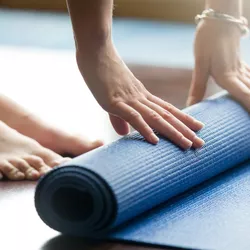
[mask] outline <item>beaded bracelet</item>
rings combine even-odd
[[[212,9],[207,9],[202,12],[202,14],[196,16],[195,19],[196,24],[197,24],[203,19],[215,19],[233,23],[237,25],[241,31],[242,35],[245,35],[249,33],[248,22],[246,18],[242,17],[241,17],[238,19],[232,16],[218,12],[217,12]]]

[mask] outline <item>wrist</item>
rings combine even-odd
[[[112,65],[115,61],[117,64],[119,60],[120,62],[120,58],[116,51],[116,50],[112,42],[112,40],[108,40],[104,43],[101,43],[97,45],[92,45],[89,47],[83,47],[76,50],[76,57],[78,66],[82,74],[85,76],[85,74],[89,75],[90,74],[97,74],[100,68],[107,67],[107,65]]]
[[[240,40],[242,35],[239,28],[235,25],[232,25],[231,23],[210,19],[206,19],[199,23],[197,27],[196,32],[198,34],[202,33],[203,38],[204,37],[210,37],[213,41],[218,40],[222,40],[220,39],[227,41],[227,42],[232,39],[236,41]]]
[[[215,30],[221,32],[217,35],[223,34],[227,34],[231,36],[235,36],[237,33],[237,37],[241,37],[241,33],[239,28],[236,25],[229,22],[224,22],[219,20],[213,19],[207,19],[203,20],[203,25],[209,29],[211,30]]]
[[[86,53],[94,53],[105,47],[110,46],[110,45],[112,42],[111,32],[108,30],[101,30],[99,31],[95,30],[95,32],[90,32],[92,31],[86,32],[80,32],[75,33],[75,38],[76,50],[79,51]]]
[[[236,18],[240,18],[242,14],[242,0],[206,0],[206,8],[208,9],[210,8],[216,11],[216,12],[220,12],[225,14],[233,16]]]

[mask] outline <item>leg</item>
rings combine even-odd
[[[13,101],[5,96],[0,94],[0,120],[2,121],[12,128],[16,130],[20,133],[34,139],[43,146],[52,150],[59,154],[68,154],[76,156],[91,150],[104,144],[100,141],[90,142],[84,139],[77,136],[71,135],[55,128],[47,124],[42,120],[29,112]]]

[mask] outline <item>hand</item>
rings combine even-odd
[[[194,48],[195,56],[195,68],[193,72],[193,77],[190,89],[189,97],[187,102],[188,106],[198,102],[203,99],[206,88],[206,86],[209,76],[212,76],[218,85],[227,90],[230,94],[250,111],[250,67],[243,62],[240,53],[240,40],[241,36],[239,28],[236,25],[216,20],[203,20],[197,28]]]
[[[124,135],[129,132],[129,124],[137,130],[144,136],[146,140],[154,144],[158,142],[158,138],[153,132],[152,128],[184,149],[189,149],[192,145],[196,148],[201,147],[204,143],[192,130],[196,131],[202,128],[203,124],[190,116],[182,112],[175,107],[148,92],[141,82],[134,76],[117,54],[113,46],[107,48],[103,48],[93,54],[88,57],[88,52],[85,53],[77,52],[77,60],[79,68],[85,80],[96,99],[103,108],[109,113],[111,122],[114,128],[118,134]]]

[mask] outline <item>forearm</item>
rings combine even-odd
[[[206,0],[206,8],[210,8],[215,10],[216,11],[220,12],[237,17],[238,19],[242,14],[242,4],[243,0]]]
[[[106,44],[111,42],[112,18],[113,0],[103,0],[85,1],[67,0],[68,8],[72,23],[75,38],[76,46],[77,50],[80,50],[86,53],[89,51],[95,50],[101,47]]]

